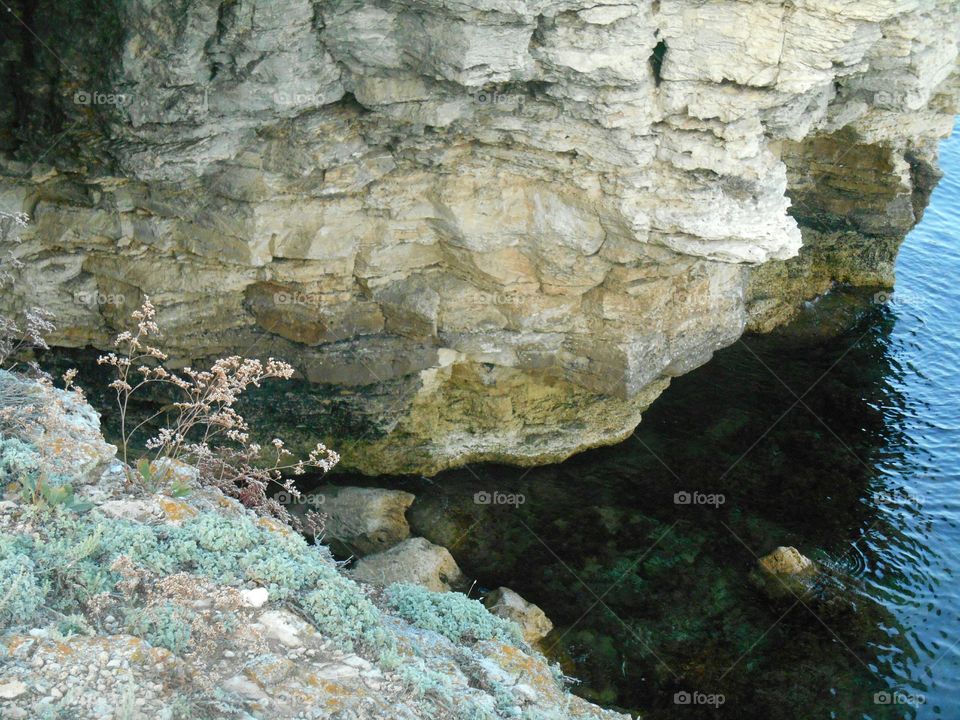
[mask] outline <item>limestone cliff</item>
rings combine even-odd
[[[738,338],[745,328],[770,329],[788,318],[798,303],[840,282],[890,286],[896,247],[920,215],[936,178],[936,141],[950,129],[956,109],[959,8],[953,0],[814,0],[754,2],[731,0],[634,0],[597,5],[576,0],[190,0],[50,2],[14,3],[6,17],[2,80],[14,102],[3,109],[1,207],[29,212],[34,222],[17,251],[26,264],[21,296],[3,298],[4,305],[44,304],[58,316],[60,346],[102,346],[145,293],[159,306],[168,350],[183,363],[229,352],[283,357],[297,366],[305,381],[299,394],[285,398],[282,412],[308,445],[326,436],[343,452],[344,464],[368,472],[426,472],[479,459],[538,464],[626,436],[667,383]]]

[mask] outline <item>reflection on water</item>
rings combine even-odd
[[[419,496],[410,513],[414,531],[450,548],[462,566],[485,586],[507,585],[541,605],[559,627],[546,642],[570,674],[582,679],[582,695],[613,706],[643,710],[647,718],[953,718],[960,707],[960,602],[955,575],[960,569],[960,321],[958,210],[960,203],[960,132],[942,150],[947,173],[923,221],[907,241],[898,262],[898,289],[891,303],[839,293],[812,305],[791,334],[748,338],[718,354],[710,364],[676,381],[648,412],[635,436],[618,446],[589,452],[557,466],[529,470],[479,465],[429,480],[401,481]],[[757,558],[780,545],[793,545],[831,571],[821,593],[770,601],[750,579]],[[852,329],[837,337],[820,323],[852,307],[865,307]],[[477,504],[476,492],[522,493],[522,505]]]

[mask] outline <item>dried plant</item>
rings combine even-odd
[[[11,367],[15,364],[7,365],[8,359],[23,350],[34,348],[39,349],[49,349],[44,337],[54,330],[51,314],[42,308],[32,307],[24,311],[22,320],[0,314],[0,367]],[[0,241],[16,245],[20,243],[19,231],[28,226],[29,217],[23,212],[12,213],[0,210]],[[7,290],[12,286],[22,265],[12,250],[4,246],[4,252],[0,259],[0,290]]]
[[[219,359],[205,372],[186,367],[178,374],[164,368],[167,355],[149,343],[149,338],[161,335],[155,320],[156,310],[147,297],[141,308],[131,315],[136,324],[136,332],[123,332],[114,340],[116,351],[100,357],[97,363],[115,368],[116,378],[109,386],[115,391],[119,410],[122,460],[129,468],[131,441],[147,425],[172,409],[165,426],[144,443],[150,454],[137,463],[139,480],[151,480],[156,467],[172,468],[172,463],[159,463],[162,459],[184,462],[198,469],[201,483],[214,486],[264,515],[277,517],[291,524],[297,524],[282,505],[268,496],[271,487],[280,488],[294,498],[301,496],[288,474],[301,475],[309,468],[327,472],[340,460],[337,453],[318,443],[306,460],[288,461],[292,456],[280,439],[273,439],[268,460],[262,447],[250,440],[249,425],[233,407],[244,392],[268,379],[289,379],[295,370],[287,363],[270,358],[266,362],[235,356]],[[171,390],[180,398],[131,427],[131,400],[136,393],[150,385],[161,385]]]

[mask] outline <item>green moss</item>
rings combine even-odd
[[[388,588],[389,604],[398,614],[409,622],[421,628],[434,631],[457,643],[481,640],[498,640],[520,646],[522,645],[522,635],[517,625],[493,615],[479,602],[459,593],[436,593],[419,586],[397,583]]]

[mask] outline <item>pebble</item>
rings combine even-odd
[[[26,692],[27,690],[27,685],[21,681],[17,680],[13,680],[0,684],[0,698],[5,699],[13,699]]]

